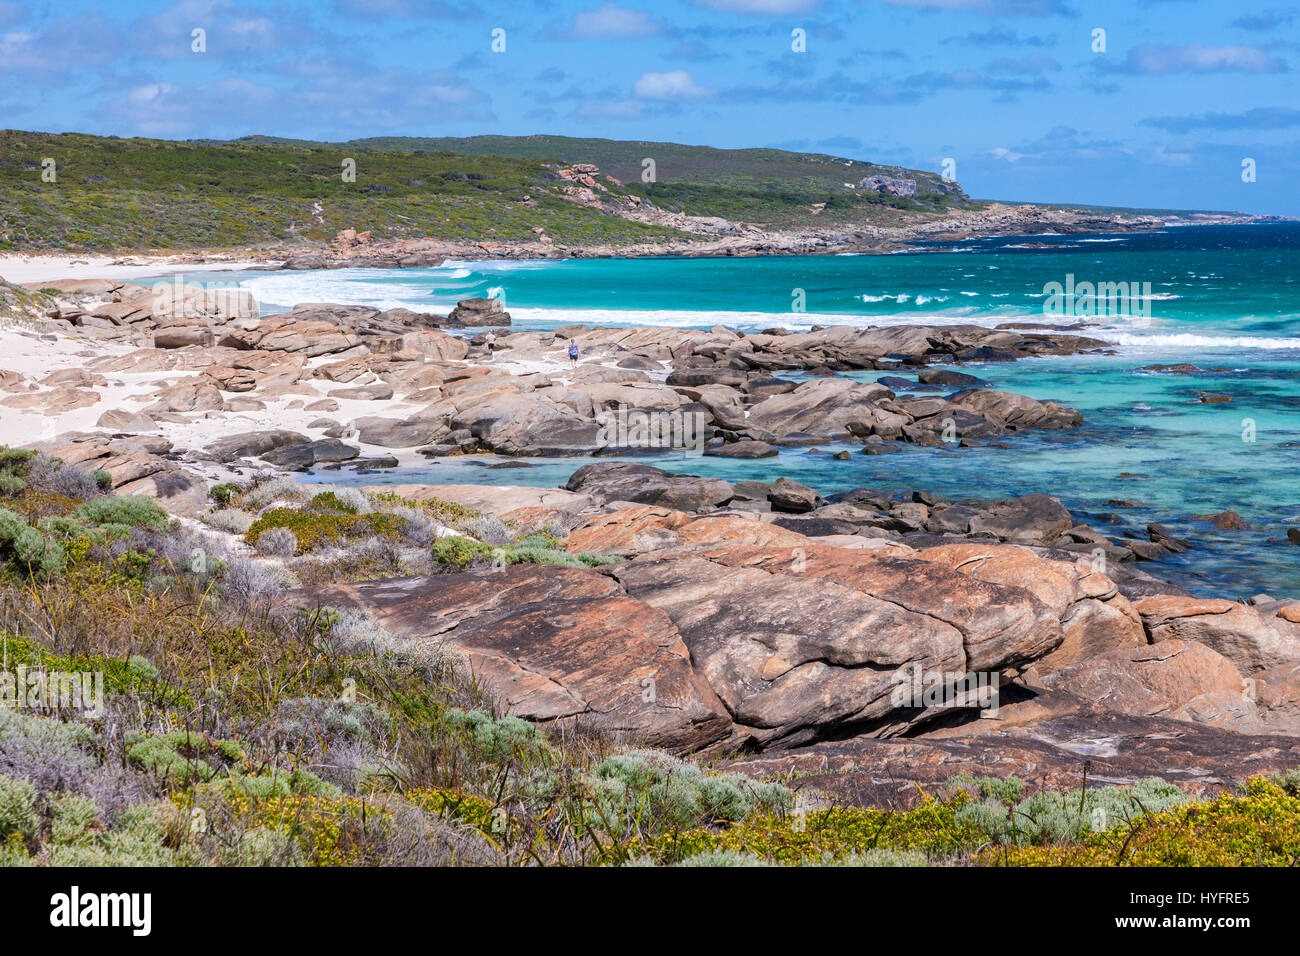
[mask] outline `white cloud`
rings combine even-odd
[[[644,11],[621,7],[611,3],[607,3],[594,10],[580,12],[575,15],[573,30],[576,35],[586,37],[627,37],[648,36],[660,32],[661,26]]]
[[[634,86],[636,96],[645,99],[681,101],[702,99],[712,95],[712,90],[696,85],[691,74],[684,69],[661,73],[644,73],[639,77]]]
[[[1189,72],[1243,72],[1270,73],[1287,71],[1286,63],[1256,47],[1241,45],[1211,46],[1197,43],[1178,46],[1143,46],[1129,51],[1121,69],[1126,72],[1154,75]]]
[[[1025,158],[1026,154],[1014,151],[1004,147],[997,147],[989,150],[989,155],[995,158],[1001,159],[1010,163],[1014,163],[1021,159]]]

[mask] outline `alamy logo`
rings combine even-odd
[[[1065,283],[1050,281],[1043,286],[1044,301],[1043,310],[1045,315],[1058,317],[1120,316],[1147,319],[1151,317],[1152,286],[1150,282],[1077,282],[1073,273],[1067,274]]]
[[[43,666],[33,667],[18,664],[14,670],[0,669],[0,706],[37,712],[61,712],[72,711],[93,719],[101,718],[105,714],[104,672],[46,670]]]
[[[927,671],[917,662],[894,673],[895,686],[891,694],[891,703],[898,708],[979,708],[982,716],[994,717],[998,713],[1000,677],[999,672],[946,672],[941,669]]]
[[[75,884],[68,893],[56,893],[51,898],[50,925],[57,928],[100,927],[129,927],[137,937],[149,936],[151,930],[151,909],[152,901],[150,893],[82,893]]]
[[[181,318],[203,318],[209,316],[221,316],[248,319],[256,318],[259,313],[256,301],[251,292],[228,282],[187,282],[181,274],[176,274],[170,281],[153,285],[151,311],[154,316]]]
[[[604,411],[595,416],[598,425],[597,446],[603,448],[637,448],[684,449],[689,454],[698,455],[703,453],[706,421],[704,413],[658,410],[648,411],[628,408],[621,405],[614,411]]]

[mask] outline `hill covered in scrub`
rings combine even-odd
[[[957,209],[977,208],[956,185],[931,174],[818,155],[768,149],[726,150],[670,144],[539,136],[454,139],[379,138],[336,144],[251,137],[235,141],[178,141],[0,130],[0,249],[113,251],[308,245],[328,241],[344,228],[368,229],[376,240],[430,238],[456,242],[522,242],[543,233],[565,246],[673,243],[695,237],[685,217],[718,217],[774,230],[900,224]],[[655,160],[656,182],[641,182],[642,160]],[[344,175],[354,163],[355,180]]]

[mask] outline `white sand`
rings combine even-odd
[[[15,284],[21,284],[60,279],[89,279],[102,278],[117,281],[127,281],[154,276],[196,272],[236,270],[264,264],[241,259],[223,259],[213,256],[202,262],[187,261],[185,256],[138,256],[110,257],[106,256],[32,255],[0,254],[0,278]]]

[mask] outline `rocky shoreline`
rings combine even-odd
[[[300,585],[281,600],[366,614],[400,645],[442,644],[463,655],[506,710],[544,725],[575,727],[681,753],[710,754],[749,774],[808,777],[845,800],[878,803],[903,798],[900,781],[933,781],[973,768],[1043,780],[1091,775],[1117,784],[1156,774],[1200,790],[1296,764],[1300,754],[1300,601],[1259,596],[1247,603],[1194,597],[1135,566],[1187,546],[1157,521],[1130,538],[1104,535],[1044,493],[1002,500],[952,499],[920,490],[859,488],[831,496],[785,478],[735,482],[670,473],[647,463],[600,460],[630,449],[608,431],[619,417],[699,423],[689,434],[700,454],[766,458],[782,447],[835,443],[857,449],[836,454],[890,454],[905,445],[966,448],[1032,429],[1074,429],[1083,419],[1074,408],[990,388],[979,377],[947,367],[1107,349],[1077,329],[949,327],[823,328],[804,333],[572,326],[545,332],[515,330],[497,302],[467,299],[449,317],[317,303],[263,318],[246,302],[175,286],[165,296],[102,279],[27,290],[26,311],[0,332],[8,359],[0,359],[1,444],[28,445],[97,473],[117,495],[143,494],[248,553],[248,528],[270,508],[235,514],[213,498],[213,485],[233,481],[253,490],[271,474],[338,466],[372,471],[448,456],[592,456],[561,488],[462,485],[370,487],[356,515],[386,495],[465,508],[516,534],[543,535],[552,551],[587,563],[495,562],[493,533],[447,530],[475,555],[460,568],[411,566],[402,576]],[[995,676],[1002,691],[996,711],[967,697],[922,707],[898,703],[899,673]],[[257,560],[293,575],[297,558],[264,553]],[[571,369],[566,348],[576,341],[582,360]],[[842,375],[878,371],[875,383]]]
[[[689,238],[625,244],[565,244],[541,232],[529,241],[452,241],[434,237],[376,240],[365,229],[344,229],[326,243],[169,252],[133,251],[92,264],[63,256],[52,259],[50,269],[38,270],[57,277],[72,274],[79,263],[94,268],[116,267],[147,276],[150,264],[168,272],[187,267],[222,267],[245,270],[298,270],[348,268],[434,268],[449,259],[519,259],[774,256],[778,255],[890,254],[921,249],[912,243],[1019,236],[1146,232],[1173,226],[1231,224],[1286,221],[1286,217],[1215,213],[1153,215],[993,202],[978,210],[955,210],[943,216],[927,215],[905,225],[845,225],[816,228],[774,229],[712,217],[689,216],[648,209],[610,208],[604,212],[676,229]],[[46,257],[35,253],[23,258],[12,256],[15,272],[28,272]]]

